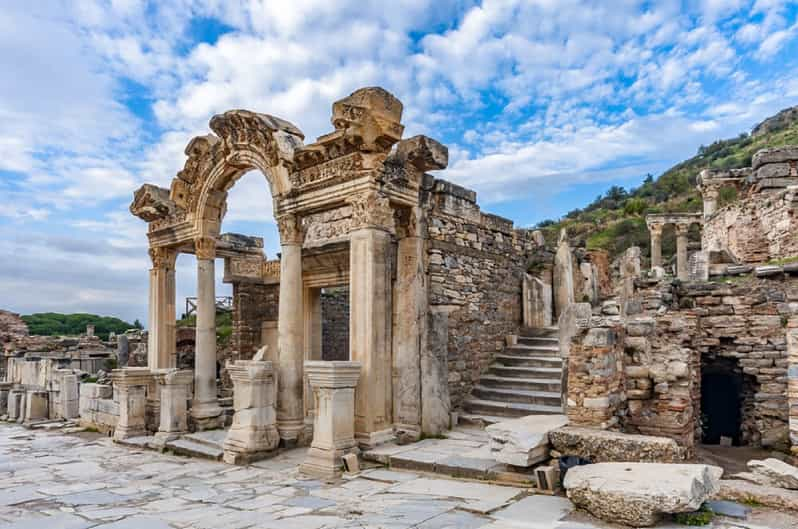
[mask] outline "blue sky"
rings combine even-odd
[[[5,1],[0,17],[0,244],[0,307],[24,313],[42,311],[93,312],[146,321],[148,261],[144,223],[127,213],[133,190],[145,181],[167,186],[184,161],[183,149],[191,137],[206,133],[210,116],[235,107],[282,116],[302,128],[308,141],[330,130],[330,103],[362,86],[382,85],[405,102],[406,135],[424,133],[449,145],[450,166],[438,175],[477,190],[482,209],[513,219],[518,226],[528,226],[584,205],[613,184],[632,186],[695,153],[699,145],[734,136],[781,109],[798,104],[798,7],[795,2],[767,0],[642,1],[510,0],[485,1],[397,0],[390,2],[359,0],[159,0]],[[261,174],[247,174],[231,192],[224,230],[264,236],[268,255],[273,258],[277,240],[267,188]],[[178,261],[178,298],[194,294],[194,261],[188,255]]]

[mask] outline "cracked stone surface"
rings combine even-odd
[[[597,529],[614,527],[573,511],[567,498],[529,495],[528,489],[418,475],[410,472],[379,468],[364,470],[359,476],[329,484],[305,478],[297,472],[306,451],[300,448],[245,468],[212,461],[186,458],[118,445],[97,434],[66,435],[55,431],[28,430],[16,425],[0,424],[0,529],[209,529],[213,528],[236,529],[456,529]],[[798,518],[783,513],[765,512],[763,518],[754,513],[748,521],[716,522],[714,528],[739,528],[798,527]]]

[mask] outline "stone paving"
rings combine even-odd
[[[611,527],[574,512],[567,498],[529,495],[530,489],[454,480],[380,468],[366,469],[361,475],[333,483],[305,479],[296,471],[306,452],[301,449],[285,452],[274,458],[245,468],[115,445],[107,438],[94,434],[71,434],[26,429],[15,425],[0,425],[0,528],[27,529],[205,529],[216,528],[321,529],[325,528],[398,529],[594,529]],[[771,511],[753,513],[745,523],[718,520],[713,528],[784,529],[798,527],[798,518]]]

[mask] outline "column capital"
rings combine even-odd
[[[195,240],[195,254],[197,259],[207,260],[211,260],[216,257],[215,252],[216,240],[211,237],[200,237]]]
[[[169,247],[153,247],[149,249],[149,254],[152,262],[153,268],[160,269],[167,269],[174,270],[177,254],[177,250]]]
[[[652,237],[654,237],[661,236],[663,231],[664,226],[661,224],[649,224],[648,227],[650,233]]]
[[[348,202],[352,208],[352,215],[351,230],[355,230],[365,228],[372,228],[381,229],[390,232],[394,232],[395,228],[393,210],[390,205],[389,199],[381,193],[372,189],[349,198]]]
[[[688,234],[689,230],[689,224],[675,224],[675,231],[677,236],[685,236]]]
[[[280,236],[281,244],[297,244],[301,245],[303,242],[305,233],[302,224],[302,220],[298,215],[291,213],[280,215],[277,219],[278,229]]]

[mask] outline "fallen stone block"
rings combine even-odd
[[[549,455],[549,432],[568,424],[568,418],[563,415],[531,415],[520,418],[499,422],[486,427],[486,431],[491,437],[490,447],[492,455],[500,463],[523,467],[528,467],[548,459]]]
[[[675,440],[663,437],[627,434],[604,430],[568,426],[549,432],[548,436],[553,448],[562,454],[578,456],[589,460],[594,463],[609,462],[643,462],[676,463],[685,460],[684,451]]]
[[[714,498],[738,501],[748,503],[754,503],[774,508],[798,510],[798,491],[789,490],[776,487],[755,484],[748,481],[733,479],[733,480],[720,480],[720,488]]]
[[[719,490],[719,483],[723,470],[718,467],[696,464],[626,463],[599,463],[571,468],[566,475],[563,484],[569,497],[577,506],[606,521],[622,523],[636,527],[655,525],[663,515],[695,511]]]
[[[748,462],[747,467],[754,473],[765,478],[764,483],[774,486],[794,490],[798,490],[798,468],[774,458],[770,458],[763,460],[752,460]]]

